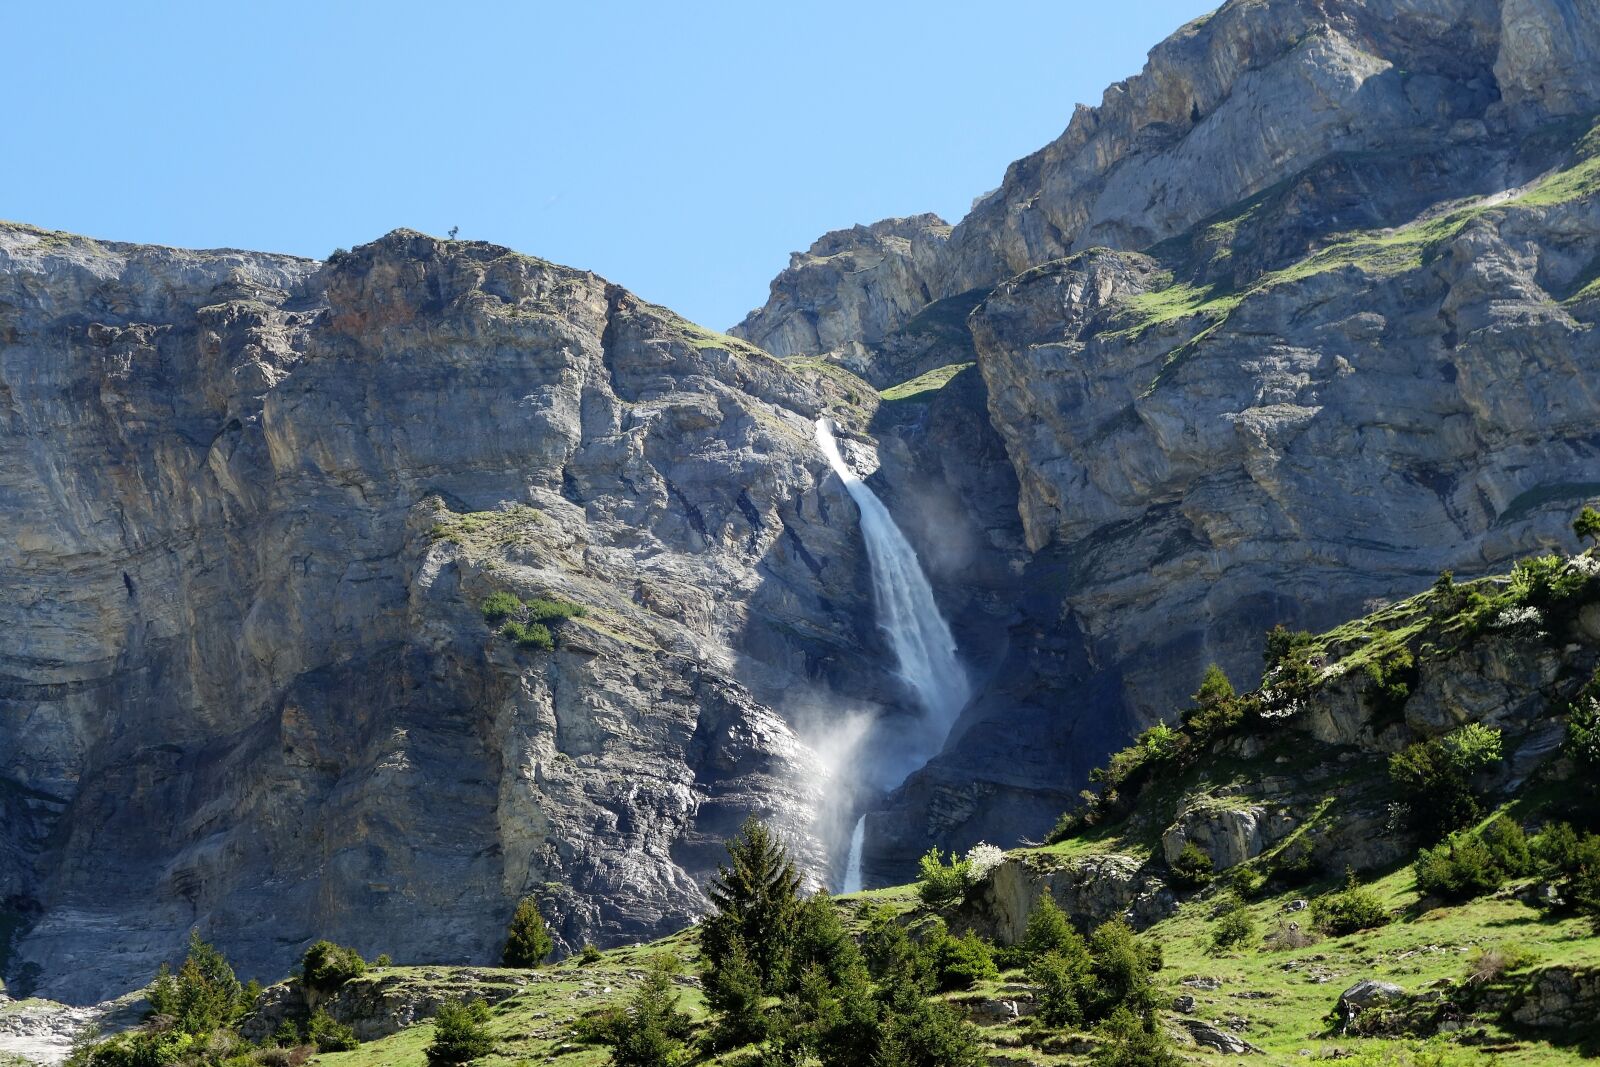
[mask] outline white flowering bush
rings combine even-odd
[[[968,850],[964,858],[969,867],[968,876],[970,882],[975,883],[982,880],[991,871],[1003,862],[1006,853],[1000,848],[983,841]]]
[[[1600,558],[1584,554],[1572,558],[1567,565],[1569,569],[1585,577],[1591,578],[1600,575]]]
[[[1523,625],[1532,625],[1537,626],[1542,620],[1539,610],[1531,605],[1503,609],[1497,616],[1493,626],[1498,629],[1508,629]]]

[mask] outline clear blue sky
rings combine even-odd
[[[1138,71],[1149,48],[1215,0],[1020,0],[994,3],[890,0],[580,2],[162,2],[22,0],[0,6],[0,91],[7,102],[0,181],[0,217],[107,238],[196,247],[231,246],[321,256],[401,226],[492,241],[597,272],[707,325],[725,329],[765,299],[769,279],[820,233],[860,222],[930,210],[956,222],[975,197],[998,184],[1007,163],[1058,136],[1077,102],[1097,103],[1105,86]]]

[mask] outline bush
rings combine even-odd
[[[692,1019],[677,1007],[679,996],[673,989],[672,977],[678,967],[675,957],[655,956],[643,982],[622,1006],[608,1009],[580,1022],[579,1033],[584,1039],[610,1047],[615,1067],[669,1067],[686,1062],[688,1057],[684,1044],[692,1029]]]
[[[587,616],[587,608],[575,603],[554,599],[536,598],[526,603],[529,619],[536,622],[546,622]]]
[[[941,930],[930,942],[929,951],[934,968],[937,987],[940,991],[966,990],[971,988],[980,981],[997,978],[998,972],[991,946],[970,930],[958,939]]]
[[[1474,836],[1463,834],[1453,836],[1432,849],[1423,848],[1413,866],[1419,893],[1454,901],[1462,901],[1495,891],[1505,883],[1505,872],[1496,865],[1484,843]]]
[[[1250,911],[1239,897],[1230,894],[1224,898],[1211,933],[1210,948],[1214,954],[1232,949],[1251,941],[1256,937],[1257,929]]]
[[[393,960],[389,954],[383,952],[372,962],[372,966],[379,967],[388,967],[393,966]]]
[[[1218,665],[1212,664],[1206,668],[1200,687],[1192,697],[1193,705],[1181,714],[1182,723],[1200,739],[1207,740],[1236,726],[1243,718],[1243,707],[1230,680]]]
[[[1026,959],[1037,959],[1051,954],[1062,956],[1071,961],[1082,961],[1087,968],[1088,954],[1086,942],[1071,924],[1065,913],[1047,891],[1035,904],[1029,915],[1024,935],[1018,946]]]
[[[587,966],[601,961],[602,955],[601,951],[594,945],[586,942],[583,946],[580,955],[580,965]]]
[[[1344,889],[1319,896],[1312,904],[1312,921],[1316,927],[1331,936],[1340,936],[1387,924],[1391,919],[1375,894],[1360,885],[1353,870],[1349,870]]]
[[[1533,861],[1526,836],[1519,825],[1506,816],[1499,816],[1476,834],[1456,834],[1435,848],[1421,850],[1414,866],[1419,892],[1452,900],[1464,900],[1495,891],[1509,878],[1525,874],[1533,869]]]
[[[543,651],[551,651],[555,647],[552,633],[544,624],[536,622],[526,623],[511,621],[505,624],[501,631],[501,635],[514,642],[519,648]]]
[[[1600,769],[1600,701],[1593,696],[1584,696],[1570,707],[1567,722],[1567,736],[1562,750],[1581,766],[1590,771]]]
[[[283,1048],[288,1048],[300,1045],[303,1039],[299,1026],[292,1019],[284,1018],[274,1032],[271,1039],[273,1044]]]
[[[1414,655],[1408,647],[1395,648],[1367,663],[1365,673],[1373,688],[1373,702],[1375,711],[1381,716],[1395,718],[1401,714],[1418,674]]]
[[[1063,1028],[1080,1026],[1084,1019],[1084,987],[1089,978],[1086,949],[1081,960],[1069,958],[1059,953],[1051,952],[1030,961],[1027,967],[1027,979],[1038,988],[1038,1016],[1041,1022],[1050,1027]]]
[[[930,907],[942,908],[961,902],[971,885],[971,865],[966,859],[957,859],[952,852],[949,865],[944,864],[941,851],[936,847],[929,850],[919,861],[920,882],[918,892],[920,899]]]
[[[1535,962],[1535,955],[1520,946],[1502,944],[1479,948],[1469,962],[1467,980],[1469,984],[1482,985],[1498,980],[1508,973],[1528,966]]]
[[[1094,1018],[1102,1018],[1119,1008],[1129,1008],[1142,1013],[1152,1010],[1155,1002],[1155,990],[1150,977],[1163,965],[1159,946],[1139,939],[1128,924],[1119,918],[1100,925],[1089,937],[1090,971],[1088,1014]]]
[[[1470,780],[1474,774],[1500,761],[1502,752],[1500,731],[1472,723],[1443,736],[1411,744],[1390,757],[1389,770],[1391,779],[1407,797],[1417,822],[1429,840],[1473,822],[1482,813]]]
[[[325,1011],[319,1009],[311,1018],[308,1027],[308,1038],[320,1053],[347,1051],[357,1048],[360,1043],[352,1028],[335,1020]]]
[[[1091,1055],[1091,1062],[1097,1067],[1181,1067],[1184,1061],[1174,1052],[1163,1029],[1152,1011],[1138,1012],[1122,1006],[1113,1012],[1095,1031],[1099,1041]]]
[[[535,968],[551,953],[553,942],[534,897],[526,897],[518,904],[508,929],[507,941],[503,950],[502,959],[505,966],[516,968]]]
[[[899,990],[892,987],[880,995],[887,1002],[880,1027],[878,1056],[867,1061],[855,1056],[835,1061],[839,1065],[867,1062],[904,1067],[979,1067],[987,1062],[978,1043],[976,1029],[944,1001],[924,999],[915,989]]]
[[[307,988],[326,993],[334,991],[350,980],[365,973],[366,963],[356,950],[340,946],[326,940],[319,940],[308,948],[302,959],[301,968],[301,980]]]
[[[1575,534],[1580,540],[1589,539],[1600,545],[1600,512],[1589,506],[1585,506],[1574,520],[1572,528]]]
[[[514,596],[504,591],[496,591],[484,600],[480,606],[484,619],[492,624],[498,624],[520,613],[523,608],[522,602]]]
[[[434,1020],[434,1038],[424,1051],[428,1062],[433,1067],[463,1064],[487,1055],[495,1049],[495,1043],[488,1033],[486,1025],[490,1017],[488,1005],[482,1000],[463,1001],[458,999],[448,999],[440,1006]]]
[[[1311,647],[1315,639],[1309,631],[1290,631],[1280,623],[1267,633],[1263,653],[1264,666],[1268,670],[1281,665],[1293,655]]]
[[[1580,847],[1580,836],[1569,823],[1556,823],[1548,826],[1534,838],[1531,844],[1531,853],[1538,864],[1552,871],[1566,873],[1577,865]]]
[[[1174,884],[1182,887],[1197,888],[1210,882],[1214,875],[1214,866],[1211,857],[1191,841],[1186,841],[1177,858],[1169,865],[1171,873],[1170,879]]]

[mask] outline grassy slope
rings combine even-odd
[[[1273,951],[1256,941],[1250,948],[1212,955],[1209,946],[1215,891],[1201,892],[1145,934],[1162,946],[1167,964],[1157,978],[1166,996],[1194,995],[1195,1015],[1238,1033],[1264,1050],[1252,1063],[1291,1064],[1344,1051],[1377,1050],[1387,1057],[1412,1042],[1343,1038],[1332,1032],[1327,1017],[1341,991],[1364,977],[1396,982],[1410,993],[1464,980],[1472,953],[1486,947],[1515,945],[1532,953],[1530,967],[1503,980],[1513,985],[1543,966],[1600,967],[1600,938],[1586,919],[1550,917],[1517,899],[1512,889],[1468,903],[1423,910],[1409,865],[1368,879],[1395,918],[1389,925],[1346,937],[1323,939],[1300,949]],[[1327,797],[1305,828],[1387,787],[1383,759],[1347,759],[1280,730],[1255,757],[1212,755],[1186,772],[1145,787],[1131,816],[1053,845],[1016,850],[1012,855],[1045,869],[1094,853],[1121,852],[1142,859],[1150,854],[1181,798],[1212,791],[1221,804],[1241,785],[1272,775],[1292,779],[1303,798]],[[671,951],[683,961],[682,1006],[700,1021],[707,1015],[694,975],[696,954],[694,931],[688,930],[651,944],[611,950],[589,967],[570,960],[532,974],[525,990],[494,1008],[492,1030],[502,1046],[486,1063],[548,1062],[573,1066],[608,1063],[607,1052],[575,1042],[570,1029],[579,1016],[624,997],[636,986],[651,955]],[[1313,649],[1330,677],[1359,667],[1402,642],[1426,636],[1426,655],[1450,655],[1460,635],[1460,621],[1431,590],[1319,635]],[[1477,1046],[1452,1048],[1453,1062],[1518,1065],[1579,1063],[1586,1049],[1506,1030],[1488,1017],[1473,1019],[1466,1029],[1485,1031]],[[1085,1043],[1073,1036],[1040,1034],[1024,1022],[984,1022],[981,1010],[975,1014],[995,1063],[1068,1064],[1085,1062]],[[352,1052],[318,1057],[329,1067],[421,1067],[432,1024],[423,1023]],[[1325,882],[1274,892],[1249,902],[1260,935],[1293,920],[1308,928],[1310,916],[1289,906],[1333,887]],[[911,914],[919,908],[913,887],[901,886],[839,898],[848,922],[859,927],[871,908]],[[946,996],[968,1007],[1027,993],[1021,974],[1012,971],[971,991]],[[1528,785],[1507,807],[1524,820],[1554,795],[1555,785]],[[462,968],[407,968],[417,981],[459,975]],[[1263,868],[1295,840],[1293,835],[1254,862]],[[1221,981],[1214,991],[1184,984],[1195,976]],[[1488,578],[1474,587],[1493,592],[1503,583]],[[509,972],[483,971],[483,981],[500,981]],[[724,1056],[699,1062],[728,1064],[738,1057]],[[1186,1052],[1203,1063],[1210,1053]]]

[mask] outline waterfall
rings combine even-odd
[[[878,621],[896,656],[898,677],[907,685],[922,712],[917,722],[896,739],[896,749],[877,761],[883,788],[891,788],[937,753],[970,695],[968,679],[956,656],[955,641],[934,600],[931,587],[912,548],[880,500],[842,458],[829,420],[823,417],[816,422],[817,444],[858,508],[872,576]],[[864,834],[864,816],[854,826],[844,888],[846,892],[860,889],[860,851]]]
[[[861,814],[855,824],[850,841],[846,867],[840,891],[846,893],[860,892],[863,887],[862,869],[862,852],[864,844],[865,814]]]

